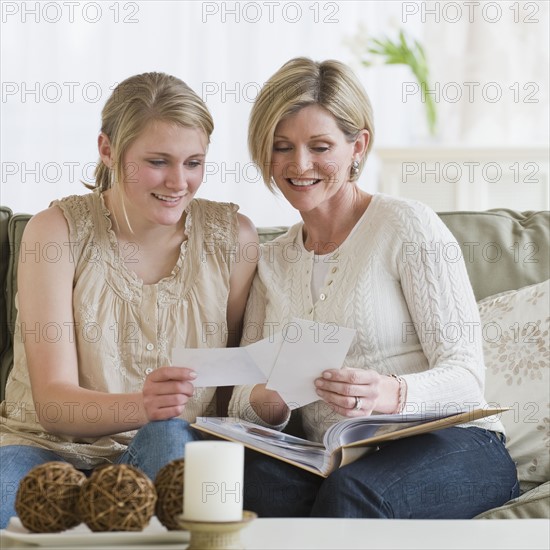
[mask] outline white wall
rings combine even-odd
[[[70,194],[87,192],[78,180],[90,180],[96,158],[96,139],[100,126],[100,109],[116,83],[133,74],[150,70],[170,72],[186,81],[206,100],[216,124],[208,159],[208,171],[199,195],[207,198],[237,202],[257,225],[288,224],[298,217],[283,201],[267,192],[250,163],[246,147],[247,118],[259,86],[288,59],[302,54],[316,59],[335,58],[353,65],[366,87],[374,105],[378,145],[404,145],[425,137],[421,99],[402,100],[401,81],[413,79],[404,67],[362,68],[345,42],[362,24],[372,37],[395,33],[398,26],[427,41],[436,67],[441,67],[445,55],[438,32],[445,35],[448,22],[422,13],[426,3],[394,1],[222,2],[179,1],[119,2],[70,2],[61,0],[49,2],[2,2],[1,64],[2,70],[0,202],[15,210],[34,213],[46,207],[52,199]],[[512,35],[507,46],[521,63],[519,51],[537,50],[541,60],[548,59],[547,46]],[[377,190],[377,163],[374,155],[360,183],[363,189]],[[494,146],[503,135],[498,123],[483,139]],[[485,41],[483,64],[491,65],[490,46]],[[452,28],[462,36],[472,31],[470,24]],[[547,97],[547,80],[542,82],[538,98]],[[492,28],[497,35],[509,31],[510,25]],[[466,56],[476,55],[475,43],[464,50]],[[466,139],[459,128],[448,139]],[[527,28],[536,34],[547,21]],[[531,108],[530,120],[542,120]],[[549,141],[545,132],[539,140]],[[517,11],[523,19],[529,14]],[[449,103],[441,107],[452,109]],[[512,136],[513,127],[506,130]]]

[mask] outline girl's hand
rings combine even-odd
[[[323,372],[321,377],[315,380],[317,394],[334,409],[336,413],[349,417],[369,416],[377,407],[381,393],[381,386],[387,382],[383,379],[393,380],[386,376],[381,375],[375,371],[366,369],[341,368],[343,369],[331,369]]]
[[[165,366],[155,370],[147,376],[143,388],[143,399],[146,416],[149,421],[169,419],[181,415],[188,400],[193,396],[194,388],[192,381],[196,378],[196,374],[192,369],[180,367]]]

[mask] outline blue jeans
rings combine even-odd
[[[169,420],[150,422],[139,429],[126,451],[119,456],[116,462],[120,464],[129,464],[140,469],[154,481],[158,471],[170,461],[184,456],[184,447],[187,442],[201,439],[200,434],[191,428],[188,422],[181,419],[174,418]],[[5,528],[9,521],[10,517],[16,515],[14,507],[17,490],[20,480],[34,467],[49,461],[57,461],[70,462],[51,451],[37,447],[20,445],[0,446],[0,528]]]
[[[429,518],[471,518],[484,511],[498,506],[519,495],[519,485],[515,466],[498,434],[484,429],[453,427],[394,441],[346,466],[335,471],[326,479],[281,461],[255,453],[245,468],[244,509],[255,511],[261,517],[319,517],[424,519]]]

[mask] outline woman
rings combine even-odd
[[[298,410],[306,437],[319,442],[329,425],[344,418],[380,413],[421,412],[446,406],[483,407],[484,370],[479,316],[463,260],[451,263],[437,250],[456,241],[434,212],[418,202],[362,191],[357,183],[374,138],[372,109],[366,93],[350,69],[337,61],[314,62],[301,57],[288,62],[271,77],[257,98],[250,117],[249,148],[270,189],[278,189],[303,219],[277,240],[264,245],[245,318],[244,336],[256,332],[245,330],[248,323],[265,327],[264,335],[275,326],[282,327],[294,317],[333,323],[358,330],[342,370],[327,370],[314,382],[320,400]],[[247,469],[245,483],[245,507],[265,516],[383,517],[400,518],[468,518],[517,496],[518,487],[515,468],[505,448],[502,423],[493,417],[461,426],[396,441],[332,473],[326,480],[280,461],[257,456]],[[230,410],[252,421],[283,428],[290,413],[279,395],[260,386],[237,388]],[[286,256],[291,245],[294,257]]]
[[[204,102],[180,79],[161,73],[147,73],[128,78],[116,88],[103,109],[95,187],[92,193],[64,198],[30,219],[23,237],[18,283],[18,318],[14,344],[14,361],[1,410],[0,470],[2,485],[1,528],[14,513],[13,506],[19,481],[34,466],[50,460],[64,460],[85,471],[107,462],[132,463],[154,479],[158,470],[168,462],[183,455],[185,442],[197,438],[188,424],[198,416],[216,413],[215,388],[193,388],[194,371],[169,365],[173,347],[217,347],[237,344],[246,300],[255,269],[254,262],[242,261],[238,252],[251,243],[257,243],[257,233],[248,219],[238,214],[236,205],[194,199],[203,177],[205,157],[214,122]],[[55,262],[24,254],[25,250],[43,250],[54,242],[63,255]],[[218,324],[219,331],[202,331],[205,322]]]

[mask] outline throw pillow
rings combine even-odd
[[[550,351],[549,346],[550,312],[550,280],[534,285],[488,297],[478,303],[483,333],[483,345],[486,368],[486,381],[485,396],[489,404],[511,407],[510,411],[503,413],[501,418],[506,430],[508,449],[517,466],[522,493],[550,479]]]

